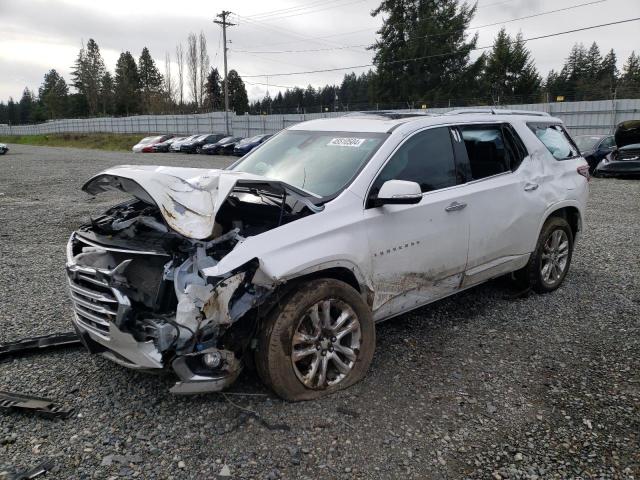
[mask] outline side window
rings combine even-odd
[[[459,127],[466,148],[473,180],[480,179],[510,171],[512,160],[515,164],[516,159],[512,158],[515,154],[516,147],[510,142],[505,141],[501,125],[464,125]]]
[[[412,181],[420,184],[422,192],[426,192],[456,185],[456,169],[449,131],[448,127],[440,127],[419,132],[406,141],[386,164],[373,184],[370,195],[375,196],[384,182],[394,179]]]
[[[529,154],[524,144],[516,132],[510,124],[505,124],[503,128],[506,143],[509,150],[510,164],[510,171],[516,171],[524,159]]]
[[[580,155],[579,151],[569,136],[560,124],[543,124],[533,123],[528,125],[531,130],[546,147],[556,160],[564,160],[574,158]]]

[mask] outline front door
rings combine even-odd
[[[364,213],[372,265],[374,292],[374,320],[379,321],[448,295],[458,288],[466,266],[469,231],[469,221],[465,204],[461,196],[463,185],[456,185],[456,169],[449,127],[439,127],[421,131],[411,136],[398,148],[378,175],[371,188],[369,198],[374,198],[385,181],[395,179],[418,182],[423,192],[422,201],[413,205],[389,205],[373,208],[368,205]]]

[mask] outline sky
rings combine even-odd
[[[373,43],[383,18],[370,16],[371,11],[379,5],[380,0],[272,0],[268,2],[253,0],[182,0],[178,2],[163,0],[111,0],[104,2],[84,0],[0,0],[0,100],[19,99],[25,86],[37,91],[47,70],[54,68],[70,83],[70,72],[82,43],[93,37],[98,44],[107,67],[113,73],[119,53],[129,50],[137,59],[144,45],[148,47],[162,73],[167,51],[174,63],[176,44],[185,44],[189,33],[205,32],[212,65],[222,70],[221,28],[212,21],[222,9],[234,12],[230,19],[236,25],[228,29],[229,69],[236,69],[245,81],[250,100],[261,99],[267,91],[272,95],[287,87],[339,83],[347,70],[282,76],[277,74],[371,64],[372,52],[364,47]],[[527,38],[636,17],[640,17],[640,0],[478,0],[478,8],[471,27],[502,22],[507,23],[470,30],[479,34],[478,46],[490,45],[503,24],[511,35],[520,32]],[[617,25],[528,42],[538,69],[544,77],[550,69],[560,69],[572,45],[579,41],[588,46],[595,40],[603,53],[612,48],[617,52],[620,70],[633,49],[640,54],[640,21]],[[529,15],[588,3],[592,4],[533,18],[509,21]],[[366,71],[368,67],[352,69],[357,73]],[[178,71],[172,64],[173,75]]]

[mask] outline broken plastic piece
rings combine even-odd
[[[44,474],[49,471],[51,471],[55,464],[52,459],[47,459],[42,462],[35,467],[31,469],[8,476],[8,480],[28,480],[36,478]]]
[[[24,410],[49,418],[68,418],[73,412],[74,408],[61,405],[50,399],[12,392],[0,391],[0,408],[8,410]]]
[[[82,346],[78,335],[74,332],[67,332],[23,339],[16,341],[10,342],[0,345],[0,359],[18,354],[66,346]]]

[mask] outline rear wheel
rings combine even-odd
[[[346,283],[332,279],[312,280],[303,285],[286,299],[265,321],[259,337],[258,349],[256,353],[256,366],[261,379],[282,398],[292,401],[315,399],[352,385],[363,378],[371,362],[375,346],[375,331],[370,309],[356,290]]]
[[[573,249],[573,232],[565,219],[560,217],[551,217],[544,224],[535,250],[532,254],[527,265],[514,274],[522,287],[529,287],[539,293],[545,293],[553,291],[561,285],[569,270]]]

